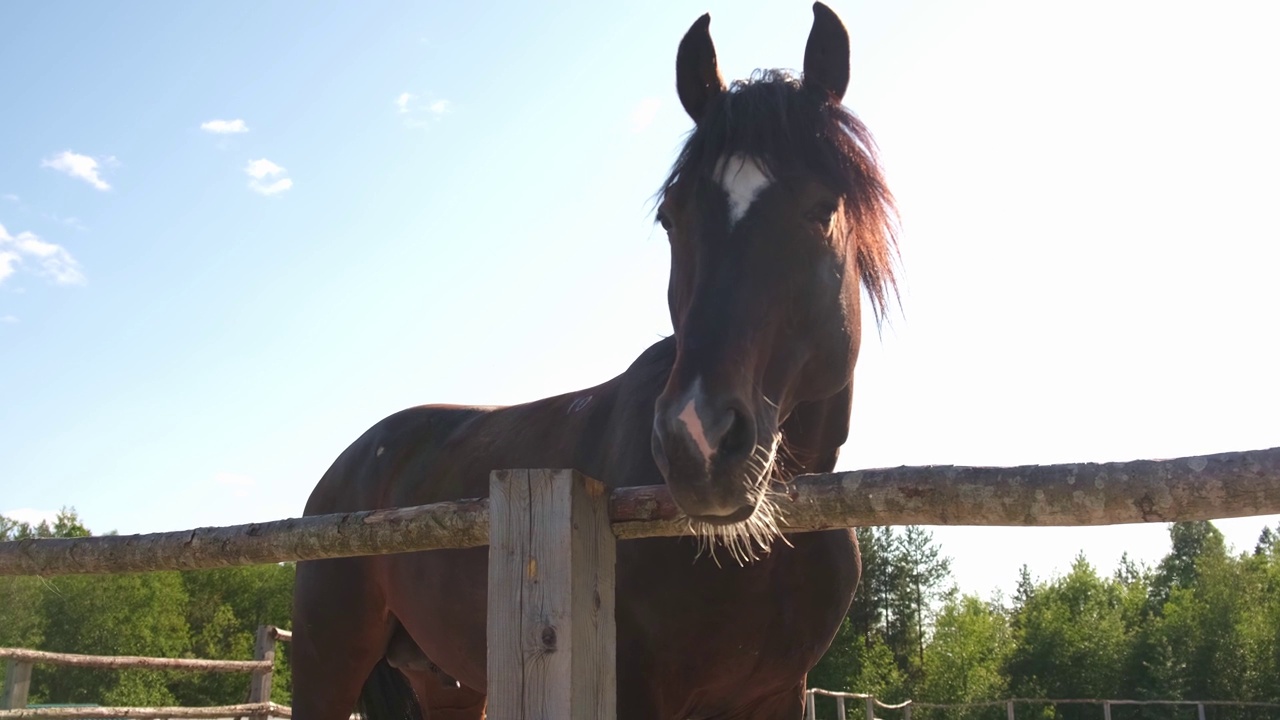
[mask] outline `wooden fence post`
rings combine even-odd
[[[873,696],[869,696],[865,698],[865,714],[866,720],[875,720],[875,701]]]
[[[1104,720],[1111,720],[1111,705],[1109,700],[1103,700]]]
[[[505,720],[612,720],[616,719],[615,542],[608,515],[609,494],[604,484],[569,470],[502,470],[491,473],[488,608],[488,716]]]
[[[1205,720],[1206,717],[1205,712],[1204,703],[1197,703],[1198,716],[1198,720]]]
[[[811,689],[806,691],[805,716],[805,720],[816,720],[816,694]]]
[[[32,668],[32,663],[12,660],[7,661],[3,696],[0,696],[0,710],[6,710],[26,708]]]
[[[1014,702],[1011,699],[1006,702],[1007,716],[1007,720],[1015,720]]]
[[[273,675],[273,666],[262,669],[252,671],[250,682],[249,703],[263,703],[270,702],[271,698]],[[259,626],[256,635],[254,660],[274,662],[276,641],[274,630],[270,626]],[[259,720],[265,720],[271,716],[266,714],[253,716]]]
[[[847,717],[845,705],[845,700],[843,696],[837,696],[836,698],[837,712],[837,718],[840,720],[847,720]]]

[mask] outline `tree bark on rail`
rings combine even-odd
[[[131,668],[187,670],[205,672],[248,672],[272,668],[272,663],[267,661],[140,657],[130,656],[101,656],[50,652],[13,648],[0,648],[0,659],[10,659],[21,662],[45,665],[82,667],[104,669],[118,669]]]
[[[866,470],[799,477],[782,487],[779,505],[785,532],[799,532],[840,527],[891,525],[1085,526],[1133,523],[1204,520],[1280,513],[1280,448],[1159,460],[1008,467],[925,466]],[[0,543],[0,575],[57,575],[195,569],[487,545],[488,499],[473,499],[425,506],[288,519],[265,523],[143,535],[61,539],[39,539]],[[684,535],[688,527],[664,485],[614,490],[609,504],[613,531],[619,539]]]
[[[1094,526],[1152,522],[1194,521],[1280,513],[1280,448],[1160,460],[1001,467],[961,466],[909,466],[801,476],[783,488],[778,502],[785,533],[847,527],[902,525],[1034,526]],[[615,534],[621,539],[678,535],[684,525],[665,486],[615,490],[611,512]]]

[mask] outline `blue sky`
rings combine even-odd
[[[0,105],[0,512],[30,518],[73,504],[92,529],[142,532],[293,517],[333,457],[377,419],[424,402],[512,403],[584,387],[619,373],[642,349],[667,332],[665,240],[652,226],[650,200],[690,125],[674,95],[674,48],[690,22],[708,9],[725,76],[741,77],[758,67],[799,67],[811,16],[808,3],[705,2],[616,5],[608,3],[349,3],[87,4],[21,2],[0,4]],[[853,433],[840,469],[903,464],[1013,464],[1174,456],[1280,446],[1277,320],[1280,246],[1276,19],[1273,3],[1080,3],[1052,7],[999,0],[959,2],[834,2],[853,37],[853,83],[846,100],[875,133],[903,215],[904,309],[865,343],[857,377]],[[1011,588],[1024,561],[1042,578],[1062,570],[1080,549],[1109,572],[1122,550],[1154,562],[1167,547],[1164,526],[1078,530],[936,529],[964,589]],[[1274,517],[1220,523],[1241,550]]]

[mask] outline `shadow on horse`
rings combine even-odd
[[[678,46],[675,78],[679,99],[695,125],[660,191],[656,219],[668,234],[671,256],[668,301],[674,333],[646,350],[624,373],[596,387],[511,407],[431,405],[406,409],[377,423],[339,455],[305,505],[307,516],[488,496],[490,471],[506,468],[573,468],[612,487],[667,484],[693,536],[619,542],[615,572],[619,719],[800,718],[807,673],[823,655],[847,611],[861,572],[857,543],[849,529],[796,534],[780,541],[777,489],[797,473],[830,472],[849,433],[853,374],[860,343],[861,289],[880,318],[894,295],[895,216],[870,135],[841,101],[849,84],[849,38],[838,16],[818,2],[799,78],[774,69],[726,86],[719,72],[707,14],[696,20]],[[344,720],[358,703],[370,719],[476,720],[485,714],[487,547],[302,562],[297,565],[292,654],[295,719]]]

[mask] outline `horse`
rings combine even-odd
[[[826,651],[849,607],[862,569],[855,535],[848,529],[779,535],[780,491],[798,473],[830,472],[850,431],[853,373],[860,345],[862,290],[880,322],[896,294],[896,214],[869,130],[842,103],[850,78],[848,31],[833,11],[816,2],[801,75],[770,69],[726,86],[718,68],[708,13],[695,21],[679,43],[676,60],[676,95],[695,124],[655,199],[656,217],[669,238],[671,262],[667,297],[673,333],[646,349],[623,373],[595,387],[510,407],[427,405],[402,410],[376,423],[338,456],[306,502],[306,515],[356,511],[488,496],[490,471],[506,468],[574,468],[612,488],[665,483],[692,530],[686,537],[621,541],[616,556],[617,718],[651,720],[800,718],[807,674]],[[304,720],[345,720],[358,705],[369,719],[476,720],[485,716],[487,547],[299,562],[296,573],[292,656],[294,717]],[[718,547],[739,562],[712,556]]]

